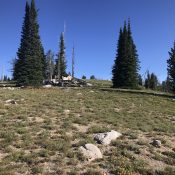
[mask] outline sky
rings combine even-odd
[[[56,55],[58,51],[60,33],[64,31],[64,22],[66,25],[65,34],[66,56],[68,67],[68,72],[71,71],[71,58],[73,44],[75,48],[75,76],[80,78],[83,74],[88,77],[94,74],[96,78],[103,79],[111,79],[112,76],[111,71],[112,66],[113,66],[116,53],[117,42],[119,33],[119,29],[123,26],[125,20],[130,18],[133,38],[137,48],[141,67],[140,74],[144,77],[147,70],[156,74],[160,81],[166,79],[167,73],[167,65],[166,61],[169,57],[168,53],[173,45],[175,38],[175,13],[174,9],[175,5],[175,0],[36,0],[36,5],[38,10],[38,20],[40,27],[40,34],[45,51],[46,53],[50,48]],[[23,22],[24,12],[26,0],[0,0],[0,20],[1,24],[0,29],[0,75],[3,69],[4,74],[11,75],[12,64],[12,60],[15,56],[20,44],[21,30]]]

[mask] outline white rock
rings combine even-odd
[[[13,99],[8,99],[10,100],[6,100],[5,103],[8,104],[17,104],[17,102]]]
[[[43,88],[51,88],[53,86],[51,85],[44,85]]]
[[[15,90],[15,88],[13,87],[5,87],[4,85],[3,89],[10,90]]]
[[[100,133],[94,134],[94,140],[95,140],[99,143],[103,144],[104,145],[109,145],[110,144],[112,140],[114,140],[122,135],[122,134],[116,131],[112,130],[110,132],[102,133]]]
[[[99,148],[96,146],[92,144],[87,144],[85,145],[80,147],[80,150],[85,157],[88,158],[89,161],[96,160],[94,159],[99,159],[103,157],[101,152]]]
[[[70,115],[70,110],[64,110],[64,114],[68,115],[69,113]]]
[[[93,85],[91,83],[87,83],[87,86],[92,87]]]
[[[12,87],[9,87],[6,89],[10,90],[14,90],[16,88]]]

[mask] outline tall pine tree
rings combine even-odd
[[[169,59],[167,61],[168,66],[167,68],[168,74],[168,78],[169,84],[171,88],[171,89],[173,92],[174,94],[175,92],[175,41],[174,44],[173,48],[171,48],[171,51],[169,53]]]
[[[30,64],[28,68],[29,72],[28,70],[29,85],[35,86],[39,86],[41,85],[44,78],[45,70],[45,60],[44,51],[41,42],[39,34],[39,27],[37,19],[37,11],[35,5],[35,1],[33,0],[31,1],[30,18],[30,56]]]
[[[63,77],[61,76],[67,76],[68,74],[66,72],[67,65],[65,53],[65,48],[64,35],[65,34],[61,33],[59,45],[59,51],[57,56],[55,70],[55,74],[58,78],[59,79]]]
[[[136,47],[133,40],[131,31],[130,22],[129,20],[128,24],[127,26],[125,21],[123,29],[120,29],[119,37],[118,41],[116,58],[114,62],[114,66],[113,67],[112,72],[113,78],[112,76],[113,87],[116,88],[137,88],[138,86],[138,78],[139,64],[137,52]]]
[[[45,58],[43,46],[42,46],[39,34],[39,26],[37,20],[37,11],[35,5],[35,1],[33,0],[31,2],[31,6],[29,6],[27,2],[26,5],[26,12],[24,20],[24,25],[23,23],[21,42],[20,47],[17,54],[18,58],[15,62],[14,71],[14,78],[17,82],[18,85],[33,86],[39,86],[41,85],[44,78],[45,74],[46,63]]]
[[[158,80],[157,76],[153,73],[150,74],[148,70],[147,74],[147,78],[145,80],[145,88],[148,89],[156,90],[156,89],[158,85]]]
[[[25,13],[24,22],[22,27],[22,31],[21,38],[20,49],[19,47],[17,54],[18,58],[19,59],[15,58],[14,63],[13,74],[14,80],[16,80],[18,85],[27,85],[28,83],[28,71],[27,69],[28,65],[28,60],[30,56],[30,8],[28,2],[26,2]]]

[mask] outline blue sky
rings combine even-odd
[[[63,30],[64,26],[64,22],[66,22],[66,32],[65,36],[66,48],[66,53],[68,64],[68,71],[70,70],[71,62],[71,53],[73,42],[75,45],[75,69],[76,67],[75,73],[78,78],[85,74],[88,78],[92,74],[101,79],[111,79],[111,68],[114,62],[116,51],[116,46],[120,27],[123,26],[124,20],[131,19],[133,37],[137,48],[141,65],[141,69],[140,73],[143,75],[148,70],[157,74],[160,80],[165,80],[167,72],[166,70],[167,66],[166,61],[168,57],[168,52],[173,45],[175,38],[175,13],[174,9],[175,5],[175,0],[36,0],[36,4],[39,11],[39,15],[38,19],[40,26],[40,34],[45,51],[46,52],[50,49],[57,53],[58,51],[58,42],[60,34]],[[1,0],[0,13],[0,19],[1,23],[0,32],[0,75],[3,66],[6,74],[10,75],[11,63],[12,60],[15,56],[20,43],[21,28],[23,23],[24,11],[26,0]]]

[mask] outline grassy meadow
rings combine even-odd
[[[98,81],[93,88],[62,88],[40,89],[18,89],[12,90],[4,89],[0,89],[0,175],[29,175],[33,174],[48,175],[103,175],[107,174],[122,175],[175,175],[175,100],[169,95],[162,96],[146,93],[135,93],[110,90],[110,83],[106,81]],[[80,146],[87,143],[92,143],[97,145],[103,153],[103,159],[88,162],[79,150]],[[98,145],[93,139],[93,134],[100,132],[113,130],[121,132],[123,136],[112,142],[109,146]],[[159,139],[162,143],[161,147],[157,148],[149,143],[154,139]],[[14,99],[17,104],[9,104],[5,102],[10,99]]]

